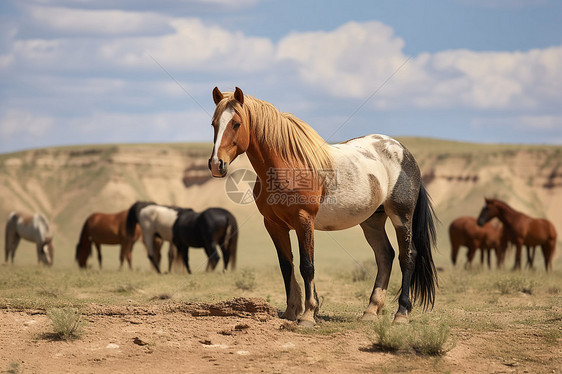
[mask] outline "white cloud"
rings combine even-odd
[[[34,25],[46,28],[50,31],[55,31],[72,35],[73,38],[84,35],[91,36],[147,35],[158,33],[162,33],[170,30],[166,17],[160,15],[155,13],[122,11],[120,10],[92,10],[65,8],[58,7],[31,6],[26,9]]]
[[[522,52],[479,52],[467,50],[456,50],[421,54],[406,64],[377,94],[377,107],[382,108],[446,108],[463,107],[479,109],[505,109],[538,108],[546,102],[559,100],[562,83],[562,71],[558,68],[562,63],[562,46]],[[394,35],[392,28],[378,22],[357,23],[351,22],[329,32],[292,33],[279,43],[277,56],[280,60],[292,62],[299,73],[302,81],[339,97],[366,98],[378,88],[406,61],[407,57],[403,52],[404,41]]]
[[[10,109],[5,111],[0,118],[0,134],[4,141],[9,137],[17,136],[34,137],[36,138],[44,135],[53,127],[54,119],[47,116],[40,116],[21,110]]]

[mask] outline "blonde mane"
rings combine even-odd
[[[289,166],[310,169],[315,172],[332,168],[332,160],[328,150],[328,144],[316,131],[305,122],[289,113],[282,113],[271,104],[244,94],[244,103],[242,107],[233,97],[233,93],[223,92],[224,97],[228,99],[218,103],[216,113],[222,113],[228,105],[241,114],[245,113],[249,121],[249,125],[260,144],[266,144],[280,156]]]

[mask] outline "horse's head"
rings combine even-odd
[[[42,248],[42,252],[41,256],[42,260],[46,265],[50,266],[53,264],[54,254],[54,250],[53,241],[52,237],[47,237],[43,243]]]
[[[209,167],[214,177],[225,177],[227,172],[228,166],[238,155],[244,153],[248,148],[250,140],[249,124],[249,120],[243,109],[244,101],[244,94],[237,86],[234,93],[222,93],[216,86],[212,93],[216,107],[211,124],[214,128],[214,145],[211,157],[209,160]]]
[[[480,213],[477,220],[477,225],[482,226],[493,218],[498,216],[499,211],[498,208],[495,203],[495,200],[491,199],[485,198],[485,204]]]

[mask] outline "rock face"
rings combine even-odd
[[[222,206],[242,216],[256,215],[256,223],[262,221],[253,203],[244,206],[233,203],[225,193],[225,180],[211,178],[206,164],[213,145],[207,144],[157,144],[66,147],[34,150],[0,155],[0,243],[4,241],[4,223],[11,210],[41,211],[50,219],[56,236],[55,243],[57,260],[60,253],[68,252],[67,257],[72,258],[80,229],[86,217],[94,211],[115,212],[126,209],[136,200],[152,200],[162,204],[180,205],[199,210],[212,206]],[[558,232],[562,236],[562,212],[558,207],[562,206],[562,147],[548,146],[486,145],[449,142],[432,139],[400,138],[417,159],[441,222],[438,235],[445,248],[449,245],[445,230],[451,220],[461,215],[477,216],[486,196],[501,198],[517,209],[535,217],[545,217],[552,220]],[[241,155],[231,168],[252,168],[246,157]]]

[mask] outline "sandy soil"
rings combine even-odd
[[[80,338],[68,341],[57,340],[50,335],[51,328],[49,320],[42,310],[1,310],[0,315],[0,368],[2,372],[23,373],[50,373],[61,372],[84,373],[123,373],[140,372],[191,373],[226,373],[249,372],[281,373],[302,372],[316,373],[381,372],[443,372],[464,373],[559,372],[562,366],[561,347],[533,352],[534,360],[523,363],[505,356],[505,350],[494,359],[485,358],[500,345],[526,344],[530,347],[540,346],[539,338],[531,331],[477,332],[456,332],[460,338],[454,348],[441,358],[422,357],[412,353],[393,353],[383,352],[373,345],[373,338],[357,331],[351,331],[322,335],[299,330],[295,325],[277,317],[278,312],[263,300],[239,298],[231,301],[214,304],[172,302],[148,307],[91,305],[84,315],[86,325]]]

